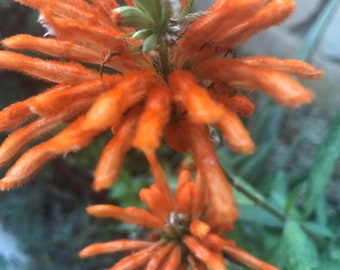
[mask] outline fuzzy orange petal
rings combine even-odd
[[[53,82],[62,83],[66,83],[71,85],[75,85],[91,79],[99,78],[100,76],[97,72],[87,69],[80,65],[75,63],[67,63],[55,61],[39,59],[12,52],[6,51],[0,51],[0,69],[6,69],[13,70],[21,72],[37,78]]]
[[[76,61],[99,64],[103,63],[103,56],[99,53],[84,46],[78,44],[73,41],[68,41],[51,38],[45,38],[32,36],[30,35],[20,34],[5,39],[1,42],[5,47],[17,50],[24,50],[29,49],[33,51],[56,57],[64,58]]]
[[[145,210],[140,209],[135,207],[129,207],[124,209],[113,205],[94,205],[86,208],[87,212],[91,215],[96,217],[105,218],[114,218],[124,222],[130,223],[147,227],[148,228],[161,229],[164,224],[162,220],[158,217]]]
[[[319,78],[323,76],[323,72],[303,61],[298,60],[294,59],[280,59],[272,57],[264,56],[256,56],[252,57],[242,58],[241,61],[250,65],[278,70],[283,72],[292,74],[304,79],[314,79]]]
[[[224,52],[230,48],[234,48],[238,45],[244,42],[257,33],[271,26],[279,24],[283,21],[294,11],[295,7],[295,2],[292,0],[274,0],[270,1],[267,1],[268,3],[254,15],[245,19],[233,28],[223,32],[223,31],[220,32],[220,36],[216,38],[215,42],[218,52]]]
[[[204,78],[211,79],[218,82],[225,82],[229,85],[236,88],[242,88],[250,90],[255,89],[260,89],[270,95],[274,100],[283,105],[292,106],[298,106],[310,102],[313,98],[313,93],[294,80],[284,73],[282,72],[267,68],[258,67],[244,63],[240,60],[236,59],[213,59],[205,62],[198,68],[197,72]]]
[[[141,111],[140,108],[136,108],[127,114],[124,118],[123,124],[121,124],[119,129],[112,139],[106,145],[102,152],[95,171],[94,175],[93,190],[98,191],[110,187],[119,176],[121,166],[123,162],[126,152],[130,149],[135,130],[139,116]]]
[[[95,47],[112,52],[119,52],[126,46],[123,39],[124,35],[120,30],[112,28],[104,27],[81,21],[70,19],[65,19],[58,17],[52,15],[50,9],[44,9],[42,12],[43,19],[48,25],[56,36],[61,39],[72,40],[80,41],[80,43],[89,44]]]
[[[188,115],[189,119],[195,122],[200,123],[214,123],[219,120],[223,117],[223,107],[219,104],[214,101],[209,95],[207,90],[199,86],[194,77],[190,72],[182,70],[175,70],[170,76],[169,80],[170,88],[173,93],[175,102],[186,108]]]
[[[149,261],[146,267],[145,266],[145,270],[157,270],[161,269],[161,266],[166,257],[169,253],[174,248],[175,244],[176,243],[169,243],[164,246],[160,248],[157,250]]]
[[[208,190],[210,205],[210,221],[207,223],[213,227],[217,226],[225,229],[226,230],[230,230],[238,216],[238,212],[235,203],[231,186],[229,185],[225,176],[220,166],[213,146],[208,137],[208,130],[202,125],[198,125],[188,122],[183,125],[183,129],[187,135],[187,139],[190,143],[193,157],[203,180]]]
[[[194,236],[185,235],[184,238],[184,242],[189,249],[195,256],[197,258],[201,261],[208,265],[210,270],[225,270],[227,269],[224,262],[223,258],[222,258],[215,253],[211,251],[200,242],[193,237]]]
[[[165,262],[165,264],[159,269],[164,270],[178,270],[181,263],[181,254],[182,256],[181,246],[179,245],[175,245],[175,247],[173,248]]]
[[[209,225],[206,223],[200,220],[193,220],[190,224],[189,229],[192,234],[201,240],[205,238],[208,233],[209,233],[211,229]]]
[[[9,129],[13,129],[19,126],[28,119],[33,116],[33,113],[26,102],[17,102],[5,108],[1,111],[0,112],[0,131],[9,130]]]
[[[154,151],[145,151],[144,153],[150,165],[154,180],[158,187],[162,189],[165,204],[167,209],[175,209],[175,204],[174,199],[172,195],[168,181],[161,166],[160,165],[158,160]]]
[[[118,251],[122,251],[137,250],[151,245],[151,242],[146,241],[132,240],[123,239],[121,240],[116,240],[108,242],[102,243],[98,243],[92,244],[86,247],[79,252],[79,256],[82,258],[85,258],[107,253],[113,253]]]
[[[105,76],[104,78],[100,78],[88,81],[75,86],[64,89],[51,90],[30,98],[24,101],[29,105],[31,110],[40,115],[54,115],[59,113],[62,111],[72,111],[74,106],[82,106],[82,104],[86,104],[90,101],[94,102],[94,98],[98,97],[102,93],[107,90],[111,89],[121,80],[121,76],[117,75],[113,75],[111,76]]]
[[[232,150],[242,153],[252,153],[255,147],[254,143],[250,136],[249,132],[244,126],[240,119],[231,111],[225,107],[224,112],[224,116],[216,125],[222,132],[224,139]]]
[[[192,209],[193,198],[194,190],[194,184],[192,183],[185,183],[182,188],[177,192],[176,196],[177,204],[176,202],[177,208],[179,213],[186,214],[190,214],[190,213]]]
[[[9,162],[10,162],[13,157],[17,154],[31,141],[40,137],[56,128],[63,120],[63,115],[57,115],[53,117],[48,117],[40,118],[10,134],[2,143],[0,146],[0,168]]]
[[[146,264],[152,256],[152,255],[165,243],[161,240],[157,242],[152,244],[148,247],[130,255],[121,260],[112,267],[106,270],[131,270],[136,269]]]
[[[188,262],[191,268],[191,270],[207,270],[207,266],[202,262],[197,259],[193,256],[191,255],[193,254],[188,254],[187,259]]]
[[[241,21],[249,17],[259,10],[267,0],[231,0],[223,2],[225,3],[219,6],[215,4],[209,9],[210,13],[194,22],[188,30],[186,34],[186,39],[183,39],[183,47],[188,49],[188,51],[198,51],[200,47],[201,49],[203,44],[213,40],[219,37],[221,32],[226,32],[226,29],[230,29]]]
[[[163,194],[160,188],[158,188],[156,184],[152,184],[150,188],[144,188],[139,192],[139,196],[141,200],[142,201],[146,204],[152,213],[161,218],[164,222],[165,223],[167,222],[170,214],[174,209],[168,209],[164,203],[164,199]]]
[[[148,95],[148,97],[145,105],[145,109],[141,116],[140,120],[138,124],[135,136],[133,143],[134,146],[146,151],[154,150],[158,148],[160,144],[160,140],[164,127],[168,120],[171,108],[171,96],[168,88],[165,84],[160,84],[151,89]]]
[[[222,237],[214,233],[210,232],[209,232],[202,241],[208,248],[214,252],[221,252],[224,247],[226,244],[226,240]]]
[[[260,260],[251,254],[240,248],[235,247],[233,246],[225,245],[223,249],[225,253],[233,259],[242,264],[254,269],[269,270],[278,270],[280,269],[276,267]]]

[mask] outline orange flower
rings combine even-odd
[[[0,146],[0,166],[7,164],[34,140],[54,130],[63,123],[67,123],[66,127],[56,135],[36,145],[22,154],[0,182],[0,190],[5,190],[24,183],[48,161],[87,146],[93,138],[111,127],[115,135],[104,149],[95,172],[94,189],[98,190],[109,187],[117,178],[124,155],[131,146],[138,147],[148,155],[158,147],[164,130],[167,143],[178,151],[192,150],[198,163],[203,168],[209,166],[210,160],[204,154],[207,150],[199,145],[199,136],[209,136],[204,127],[208,124],[219,128],[231,148],[242,153],[250,153],[255,148],[252,140],[236,114],[247,116],[253,112],[253,105],[246,97],[235,90],[241,88],[246,90],[261,89],[282,105],[297,106],[311,101],[312,93],[291,78],[288,74],[310,79],[322,76],[322,72],[299,60],[284,60],[268,57],[252,57],[240,59],[229,56],[235,47],[260,31],[285,19],[294,10],[294,2],[290,0],[217,0],[207,12],[190,14],[188,10],[193,1],[145,0],[126,1],[129,6],[121,7],[115,1],[99,0],[86,1],[82,0],[17,0],[21,3],[40,11],[40,21],[47,30],[48,38],[20,35],[7,38],[2,43],[5,48],[15,50],[29,50],[52,57],[54,60],[45,60],[10,51],[0,51],[0,68],[14,70],[54,83],[53,87],[38,95],[12,105],[0,111],[0,131],[14,130]],[[202,168],[202,178],[212,180],[211,174],[220,175],[220,168],[213,172]],[[209,193],[221,187],[227,190],[226,184],[209,185]]]
[[[155,178],[155,183],[149,188],[145,188],[140,191],[140,199],[148,206],[149,211],[130,207],[123,209],[114,205],[95,205],[87,207],[87,212],[95,217],[108,218],[114,218],[126,222],[146,227],[150,230],[149,239],[141,240],[134,240],[120,239],[102,243],[96,243],[88,246],[79,253],[80,257],[85,258],[101,254],[112,253],[119,251],[132,251],[132,253],[110,268],[111,270],[138,269],[156,270],[163,269],[203,269],[220,270],[227,269],[223,254],[229,258],[252,269],[273,270],[277,268],[260,260],[236,246],[234,240],[224,239],[223,234],[232,231],[232,224],[227,228],[221,229],[220,225],[215,223],[216,218],[213,214],[211,201],[212,197],[205,189],[206,182],[202,181],[200,171],[196,172],[195,179],[191,181],[193,174],[185,168],[180,171],[175,197],[163,191],[166,183],[168,189],[167,181],[161,184],[162,180]],[[231,196],[225,206],[228,210],[226,218],[237,215],[237,210],[234,206]],[[154,176],[159,168],[153,167]]]

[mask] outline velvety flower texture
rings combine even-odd
[[[185,270],[189,269],[198,270],[208,269],[213,270],[226,270],[227,268],[223,254],[229,258],[253,269],[272,270],[279,269],[262,261],[236,246],[233,240],[225,239],[223,234],[231,231],[232,228],[219,229],[219,225],[215,223],[214,215],[211,215],[210,196],[206,191],[205,184],[198,172],[194,175],[189,170],[184,168],[180,172],[175,196],[163,192],[164,187],[167,183],[166,179],[155,179],[155,184],[140,191],[140,198],[148,207],[150,211],[130,207],[123,209],[114,205],[95,205],[87,207],[87,212],[91,215],[102,218],[114,218],[126,222],[143,226],[149,229],[149,239],[139,240],[118,239],[108,242],[92,244],[80,251],[79,255],[83,258],[120,251],[134,251],[115,264],[110,270],[131,270],[135,269],[158,270]],[[229,208],[229,215],[235,215],[236,208]],[[153,167],[154,175],[160,175],[159,168]],[[194,176],[194,182],[190,179]]]
[[[234,48],[261,30],[284,20],[294,10],[294,2],[290,0],[217,0],[206,13],[188,14],[192,1],[151,0],[127,1],[128,7],[120,7],[115,0],[17,0],[21,3],[40,11],[39,20],[47,30],[46,37],[36,37],[28,35],[17,35],[3,40],[2,44],[7,50],[0,51],[0,68],[19,71],[56,84],[40,94],[9,106],[0,112],[0,130],[14,130],[0,146],[0,166],[6,165],[33,141],[54,130],[64,123],[66,127],[50,138],[26,150],[10,168],[7,173],[0,181],[0,191],[22,184],[50,160],[85,147],[99,134],[111,128],[114,135],[103,150],[94,175],[94,190],[110,187],[117,177],[125,154],[132,146],[141,149],[149,160],[159,146],[162,133],[170,146],[181,152],[191,150],[197,166],[209,192],[215,195],[210,197],[221,226],[228,226],[238,217],[232,216],[225,220],[227,210],[222,206],[229,204],[232,196],[231,189],[219,167],[218,162],[208,138],[207,123],[220,129],[229,147],[241,153],[251,153],[254,149],[253,141],[237,115],[246,116],[252,113],[253,105],[246,97],[235,90],[241,88],[247,90],[262,89],[280,104],[294,106],[312,101],[312,93],[290,77],[288,73],[308,79],[321,77],[322,72],[303,62],[296,60],[283,60],[270,57],[251,57],[240,59],[233,57]],[[29,50],[57,59],[43,60],[9,50]]]

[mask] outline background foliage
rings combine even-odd
[[[255,114],[245,121],[257,145],[256,153],[250,156],[236,155],[228,150],[223,143],[217,148],[223,167],[233,185],[240,210],[240,217],[231,236],[242,247],[261,258],[288,270],[328,269],[340,269],[340,203],[335,197],[332,189],[339,180],[340,132],[340,113],[332,119],[326,119],[326,128],[317,142],[311,143],[310,137],[317,120],[313,105],[297,110],[286,110],[275,105],[264,96],[252,94],[251,97],[257,105]],[[149,184],[151,180],[144,157],[137,151],[131,151],[126,161],[119,181],[107,192],[95,194],[90,191],[91,173],[101,148],[109,137],[109,133],[96,140],[89,148],[78,153],[53,162],[28,184],[18,189],[0,194],[0,222],[18,237],[21,250],[29,256],[30,260],[27,265],[18,267],[23,270],[96,269],[109,266],[123,254],[119,254],[87,260],[82,260],[77,257],[77,252],[87,244],[122,237],[139,237],[143,235],[143,229],[135,230],[131,227],[109,220],[93,219],[87,216],[84,209],[87,205],[95,203],[114,203],[124,206],[135,205],[142,206],[137,197],[138,191]],[[0,39],[16,33],[30,33],[41,36],[42,30],[36,23],[37,14],[8,0],[0,0]],[[46,87],[46,85],[22,75],[1,71],[0,107],[4,107],[13,102],[29,96]],[[176,176],[176,168],[181,157],[166,147],[159,150],[169,179],[174,183]],[[8,265],[16,265],[16,262],[5,261],[2,257],[0,261],[0,269],[7,269]],[[244,269],[228,260],[229,269]],[[2,140],[7,134],[2,134]]]

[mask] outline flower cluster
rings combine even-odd
[[[248,39],[259,31],[283,21],[294,9],[294,0],[218,0],[205,12],[189,13],[193,0],[126,0],[127,6],[121,6],[114,0],[16,0],[21,3],[40,11],[39,20],[47,31],[45,37],[18,35],[3,40],[2,44],[7,50],[0,50],[0,68],[18,71],[49,82],[54,85],[42,93],[9,106],[0,112],[0,131],[13,131],[0,145],[0,166],[6,165],[19,155],[33,141],[66,125],[60,132],[25,151],[10,168],[7,173],[0,181],[0,190],[6,190],[24,183],[48,161],[85,147],[97,136],[109,129],[115,134],[103,149],[94,174],[93,189],[98,190],[110,187],[118,177],[125,154],[132,146],[141,149],[148,160],[156,183],[149,189],[141,190],[141,198],[150,208],[151,214],[141,210],[131,209],[123,210],[114,206],[94,206],[89,208],[89,212],[97,216],[111,216],[124,221],[140,224],[161,231],[160,240],[154,244],[142,242],[124,241],[90,247],[82,252],[81,256],[93,255],[99,252],[112,251],[120,249],[141,250],[130,257],[138,257],[137,267],[145,263],[146,258],[156,257],[161,262],[166,255],[176,267],[183,264],[192,266],[206,264],[212,269],[222,269],[221,251],[234,258],[248,258],[250,267],[258,267],[261,263],[243,251],[239,251],[232,242],[223,239],[220,233],[230,231],[238,216],[231,188],[219,164],[209,135],[208,126],[219,128],[229,148],[241,153],[250,153],[254,151],[254,144],[247,130],[239,118],[250,115],[254,108],[252,102],[238,90],[262,90],[281,105],[296,106],[310,102],[313,97],[312,93],[289,75],[293,75],[305,79],[321,78],[322,72],[304,62],[296,60],[285,60],[263,56],[236,58],[235,47]],[[197,171],[196,183],[191,183],[187,175],[183,181],[181,175],[175,199],[173,196],[155,153],[163,137],[172,148],[180,152],[191,151]],[[12,50],[28,50],[47,56],[48,60],[29,56]],[[118,267],[113,269],[133,269],[128,266]],[[194,194],[192,203],[186,197]],[[127,259],[123,264],[133,260]]]
[[[160,183],[159,179],[149,188],[145,188],[140,191],[140,198],[148,207],[150,211],[129,207],[125,209],[112,205],[96,205],[87,207],[87,212],[91,215],[102,218],[114,218],[129,223],[140,225],[150,230],[149,239],[141,240],[134,240],[120,239],[102,243],[95,243],[85,248],[79,253],[80,257],[85,258],[101,254],[113,253],[119,251],[135,251],[130,255],[124,258],[114,265],[110,270],[128,270],[144,268],[149,270],[168,269],[205,269],[220,270],[227,269],[222,253],[226,255],[231,259],[253,269],[272,270],[279,269],[260,260],[243,250],[237,247],[234,241],[223,237],[223,233],[231,232],[232,227],[221,229],[215,222],[210,203],[211,195],[206,192],[205,183],[198,171],[195,176],[194,182],[191,182],[192,175],[190,170],[183,168],[179,174],[176,195],[164,197],[163,189],[167,182]],[[235,216],[237,211],[232,204],[224,206],[229,209],[228,216]],[[151,168],[156,176],[159,168],[155,167]]]

